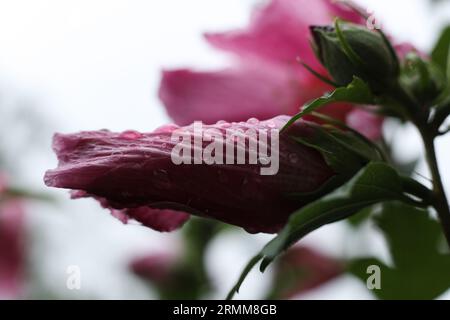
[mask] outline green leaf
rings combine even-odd
[[[443,72],[443,73],[447,75],[447,79],[450,79],[450,62],[449,64],[450,58],[450,26],[447,26],[441,34],[435,47],[432,52],[432,60]]]
[[[380,161],[381,157],[375,148],[364,140],[350,132],[345,132],[339,129],[316,126],[314,132],[308,136],[300,137],[293,136],[293,139],[320,152],[329,166],[334,169],[337,173],[346,175],[349,174],[354,175],[358,169],[364,166],[371,161]]]
[[[335,129],[331,130],[331,135],[335,138],[336,142],[340,144],[346,148],[355,155],[359,156],[360,158],[365,160],[365,163],[372,161],[379,161],[384,160],[383,155],[380,150],[374,143],[367,139],[362,139],[362,135],[357,136],[351,132],[347,132],[340,130]]]
[[[248,265],[239,282],[231,291],[229,297],[232,297],[233,293],[237,291],[244,279],[246,274],[258,261],[262,259],[260,270],[264,271],[269,264],[280,254],[295,243],[311,232],[327,224],[335,222],[346,218],[369,206],[386,201],[396,200],[404,198],[401,178],[394,169],[384,163],[374,162],[369,164],[361,170],[349,181],[344,185],[322,198],[300,209],[296,212],[292,214],[288,222],[282,231],[262,249],[262,250]]]
[[[327,194],[341,186],[354,176],[360,169],[364,167],[370,162],[378,162],[384,159],[379,149],[370,141],[359,134],[355,134],[354,131],[343,131],[332,126],[324,125],[320,126],[316,125],[311,125],[312,129],[309,135],[300,137],[296,136],[291,136],[294,140],[309,147],[313,148],[320,152],[328,165],[332,168],[335,173],[320,189],[307,193],[291,193],[287,196],[302,200],[302,203],[310,203]]]
[[[312,192],[304,193],[291,193],[287,196],[301,198],[303,203],[309,203],[339,187],[346,182],[352,177],[362,168],[370,162],[376,162],[384,160],[381,150],[372,142],[354,130],[343,131],[334,126],[343,127],[333,119],[331,125],[326,125],[308,124],[311,129],[309,135],[297,136],[291,136],[292,139],[321,153],[325,161],[333,170],[335,174],[319,189]]]
[[[366,221],[370,218],[373,213],[376,206],[371,206],[363,209],[354,215],[348,218],[347,221],[349,225],[355,228],[359,227],[360,226]]]
[[[251,259],[242,272],[237,282],[233,288],[231,289],[226,298],[226,300],[231,300],[234,294],[239,292],[240,287],[245,279],[246,277],[252,269],[261,259],[262,258],[260,254],[257,255]]]
[[[335,31],[341,45],[342,50],[344,51],[350,61],[355,65],[364,66],[365,64],[364,62],[358,54],[354,51],[344,35],[340,27],[340,22],[339,18],[336,18],[334,23]]]
[[[332,92],[324,95],[323,96],[308,103],[303,107],[302,111],[289,120],[282,130],[286,129],[296,121],[306,115],[311,113],[319,108],[331,103],[340,102],[348,102],[358,104],[375,104],[375,99],[368,86],[364,81],[359,78],[354,77],[353,81],[345,87],[341,87],[336,89]]]
[[[326,196],[314,202],[292,214],[287,224],[281,232],[271,241],[264,247],[262,252],[264,257],[261,266],[262,272],[272,260],[290,246],[311,232],[326,224],[332,223],[346,218],[358,212],[364,208],[380,202],[403,199],[402,183],[401,179],[397,172],[389,166],[383,163],[370,163],[357,174],[347,183]]]
[[[436,220],[432,219],[427,211],[419,209],[397,202],[384,204],[380,215],[376,221],[378,226],[385,236],[390,250],[393,262],[393,266],[387,266],[375,258],[367,258],[354,260],[349,265],[349,271],[358,277],[361,281],[366,282],[369,276],[366,272],[368,265],[378,265],[381,270],[381,289],[372,291],[378,298],[385,299],[433,299],[445,292],[450,286],[450,254],[441,252],[440,247],[443,243],[441,228]]]

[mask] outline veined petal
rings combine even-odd
[[[263,62],[257,63],[253,62],[241,67],[214,72],[197,72],[186,70],[164,71],[162,80],[159,95],[166,107],[168,114],[177,124],[184,125],[197,121],[202,121],[208,124],[214,123],[219,120],[230,121],[242,121],[254,117],[262,120],[271,118],[280,114],[295,114],[302,102],[306,101],[305,92],[309,99],[308,89],[302,87],[304,81],[284,68],[280,68]]]

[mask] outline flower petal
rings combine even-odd
[[[308,34],[310,25],[330,24],[334,16],[339,15],[354,22],[359,22],[360,18],[355,14],[328,0],[273,0],[267,5],[255,10],[249,26],[243,30],[221,33],[207,33],[205,36],[208,42],[219,49],[231,51],[245,57],[261,57],[275,62],[292,65],[294,64],[298,55],[310,65],[318,67],[317,61],[310,46]]]
[[[189,214],[182,212],[171,210],[156,209],[148,207],[139,207],[137,208],[127,209],[126,214],[130,217],[141,223],[145,226],[149,227],[157,231],[164,232],[170,232],[182,227],[186,221],[190,218]]]
[[[144,206],[128,209],[116,209],[110,205],[107,199],[91,195],[84,191],[79,190],[71,192],[71,198],[74,199],[91,197],[97,200],[103,208],[110,209],[111,215],[126,225],[131,218],[154,230],[161,232],[170,232],[182,227],[186,221],[190,218],[190,215],[184,212],[169,210],[162,210]]]
[[[375,114],[375,113],[359,108],[354,108],[348,115],[346,121],[348,125],[368,138],[372,140],[377,140],[381,138],[382,134],[382,129],[384,118]]]
[[[177,124],[184,125],[197,121],[202,121],[208,124],[212,124],[219,120],[230,121],[242,121],[254,117],[262,120],[271,118],[280,114],[294,114],[306,97],[302,96],[302,80],[284,69],[262,63],[252,63],[242,67],[214,72],[195,72],[187,70],[165,71],[162,80],[159,95],[166,107],[168,114]]]
[[[130,264],[130,268],[132,272],[141,277],[157,284],[162,284],[166,283],[171,280],[172,274],[177,262],[177,258],[169,254],[157,253],[135,258]]]

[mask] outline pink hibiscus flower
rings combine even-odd
[[[304,103],[332,89],[298,64],[297,57],[322,73],[326,74],[315,56],[310,44],[309,26],[330,24],[336,15],[357,24],[362,19],[354,12],[329,0],[272,0],[266,5],[258,8],[253,14],[250,24],[246,29],[222,33],[207,33],[204,38],[214,47],[234,53],[239,58],[237,64],[223,70],[208,72],[199,72],[186,69],[168,71],[164,71],[159,92],[160,98],[164,104],[170,117],[179,125],[185,125],[197,120],[207,123],[213,123],[219,120],[232,121],[243,121],[252,117],[264,120],[282,114],[292,115],[298,112]],[[346,123],[372,139],[380,138],[381,133],[382,118],[361,109],[357,109],[347,104],[334,104],[321,109],[322,112]]]
[[[24,255],[24,213],[21,201],[10,197],[6,195],[7,187],[6,180],[0,178],[0,209],[0,299],[13,299],[18,298],[23,294],[24,276]]]
[[[142,278],[152,282],[156,284],[163,285],[168,283],[172,278],[176,265],[178,262],[176,257],[172,255],[168,254],[159,253],[153,253],[151,254],[137,257],[131,261],[130,266],[131,271]]]

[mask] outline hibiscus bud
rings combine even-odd
[[[411,52],[406,55],[404,72],[402,73],[401,80],[404,85],[412,92],[417,101],[419,101],[421,105],[428,105],[438,98],[446,87],[446,78],[444,73],[437,66],[423,58],[418,54],[414,52]]]
[[[361,26],[349,23],[343,23],[339,28],[328,26],[313,26],[310,28],[314,40],[313,44],[318,58],[328,71],[336,83],[340,86],[344,86],[350,83],[355,75],[372,84],[385,83],[397,78],[399,71],[398,59],[390,45],[380,33],[376,31],[371,31]]]
[[[104,206],[120,209],[123,214],[136,218],[135,208],[169,209],[211,218],[245,228],[248,232],[277,232],[283,227],[291,213],[320,196],[331,177],[335,188],[337,182],[343,183],[339,168],[331,167],[318,150],[303,142],[312,137],[315,143],[319,143],[325,129],[314,123],[299,121],[277,136],[279,131],[290,118],[284,115],[267,121],[252,119],[246,122],[236,123],[219,122],[214,125],[193,125],[179,128],[173,124],[146,134],[134,132],[114,133],[105,130],[63,135],[57,134],[54,139],[54,148],[59,160],[59,168],[46,172],[45,183],[49,186],[84,191],[86,195],[93,196],[106,202]],[[341,157],[338,162],[343,164],[347,175],[349,171],[356,173],[364,163],[353,161],[352,155],[333,154],[334,159]],[[264,175],[272,165],[271,161],[277,163],[275,174]],[[229,162],[229,150],[236,157],[233,162]],[[137,220],[144,221],[147,214],[140,213]],[[150,221],[155,221],[157,213],[152,212]],[[191,142],[195,146],[191,149],[181,150],[186,145],[190,147]],[[173,219],[173,214],[166,214],[167,220]],[[184,218],[178,216],[179,221],[184,222]]]

